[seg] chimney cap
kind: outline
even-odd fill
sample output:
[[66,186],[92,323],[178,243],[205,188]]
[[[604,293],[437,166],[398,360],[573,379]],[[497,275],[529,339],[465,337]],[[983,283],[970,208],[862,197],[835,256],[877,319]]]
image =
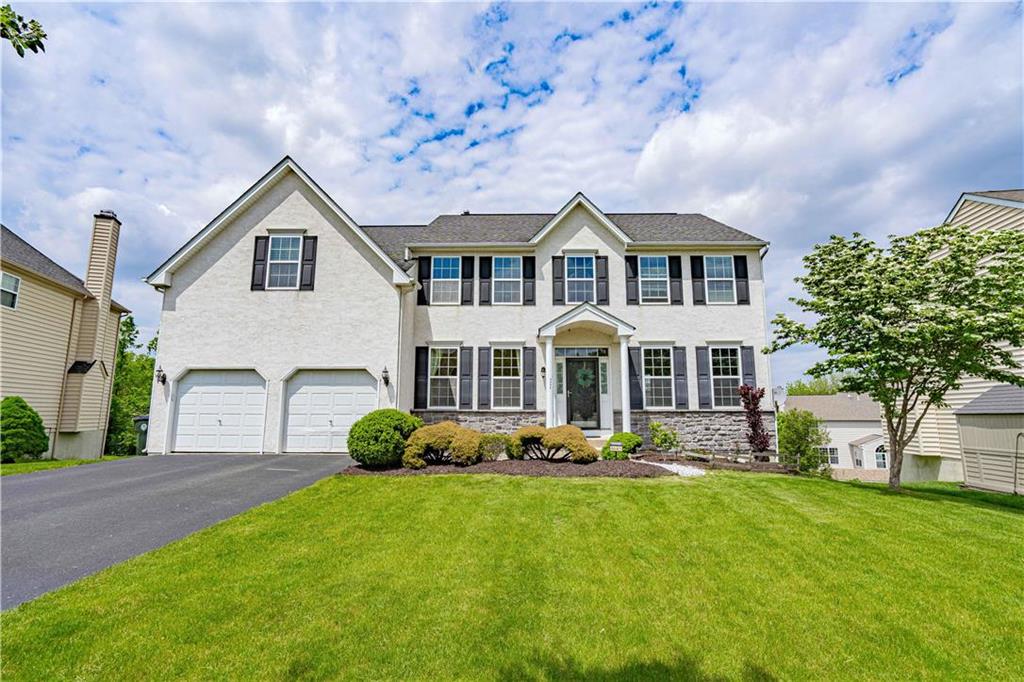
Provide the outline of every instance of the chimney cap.
[[104,218],[109,219],[118,220],[116,213],[112,210],[107,209],[103,209],[98,211],[94,216],[96,218]]

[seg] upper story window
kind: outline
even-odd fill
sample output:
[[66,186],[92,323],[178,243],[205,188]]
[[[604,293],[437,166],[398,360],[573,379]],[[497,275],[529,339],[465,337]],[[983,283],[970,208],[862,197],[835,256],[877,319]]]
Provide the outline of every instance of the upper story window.
[[299,284],[299,277],[302,237],[297,235],[270,235],[266,289],[297,289]]
[[458,393],[458,379],[459,349],[454,347],[446,347],[444,348],[431,348],[429,359],[429,375],[428,408],[456,408]]
[[880,445],[875,450],[876,468],[883,469],[887,467],[887,451],[885,445]]
[[669,303],[669,284],[668,261],[667,256],[639,256],[639,273],[640,303]]
[[434,256],[432,260],[431,273],[431,304],[459,304],[461,300],[460,288],[461,268],[461,259],[457,256]]
[[20,286],[21,280],[19,277],[5,273],[0,274],[0,302],[3,306],[12,309],[16,309],[20,296]]
[[594,256],[569,255],[565,257],[566,281],[566,302],[570,304],[595,301],[595,261]]
[[492,353],[492,407],[497,408],[507,408],[522,409],[522,371],[521,358],[522,350],[518,348],[493,348]]
[[670,408],[674,406],[672,368],[672,348],[650,348],[646,347],[642,349],[643,354],[644,408]]
[[522,258],[518,256],[502,256],[493,258],[493,303],[498,304],[520,304],[522,300]]
[[732,256],[705,256],[704,261],[707,292],[707,303],[712,304],[736,304],[736,289],[735,284],[734,261]]
[[713,403],[715,407],[739,407],[740,403],[739,387],[741,383],[740,362],[740,353],[738,348],[730,347],[710,348]]

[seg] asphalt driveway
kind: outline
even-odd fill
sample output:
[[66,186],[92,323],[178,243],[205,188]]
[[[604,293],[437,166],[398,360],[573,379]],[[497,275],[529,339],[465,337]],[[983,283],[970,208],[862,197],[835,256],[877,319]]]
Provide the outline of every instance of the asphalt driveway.
[[253,507],[309,485],[348,466],[352,460],[345,456],[309,455],[268,456],[226,455],[192,455],[141,457],[0,478],[0,593],[0,608],[7,609],[107,567],[156,548]]

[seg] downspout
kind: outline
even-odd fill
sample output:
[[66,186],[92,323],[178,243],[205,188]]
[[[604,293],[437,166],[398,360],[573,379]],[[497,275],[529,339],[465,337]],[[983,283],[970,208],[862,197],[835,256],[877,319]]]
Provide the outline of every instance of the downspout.
[[100,454],[101,459],[106,448],[106,438],[108,434],[110,417],[109,413],[112,400],[112,390],[117,368],[117,347],[119,342],[121,321],[123,321],[124,313],[118,313],[117,334],[115,338],[114,350],[109,380],[105,389],[106,395],[104,414],[105,418],[103,427]]
[[77,307],[78,298],[73,298],[73,303],[71,316],[68,329],[65,361],[62,372],[61,388],[59,397],[57,419],[54,431],[54,436],[50,459],[55,459],[61,425],[63,414],[64,403],[66,392],[67,374],[67,370],[69,366],[70,354],[74,324]]

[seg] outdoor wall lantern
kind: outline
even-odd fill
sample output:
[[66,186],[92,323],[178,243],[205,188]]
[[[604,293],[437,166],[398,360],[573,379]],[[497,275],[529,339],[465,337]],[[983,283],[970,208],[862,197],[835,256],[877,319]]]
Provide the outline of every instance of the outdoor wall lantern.
[[390,382],[390,375],[388,370],[386,366],[385,366],[381,374],[381,378],[385,386],[388,386]]
[[542,381],[546,381],[546,367],[542,366],[540,370]]
[[157,368],[156,373],[156,379],[158,383],[162,384],[166,384],[167,378],[166,374],[161,368]]

